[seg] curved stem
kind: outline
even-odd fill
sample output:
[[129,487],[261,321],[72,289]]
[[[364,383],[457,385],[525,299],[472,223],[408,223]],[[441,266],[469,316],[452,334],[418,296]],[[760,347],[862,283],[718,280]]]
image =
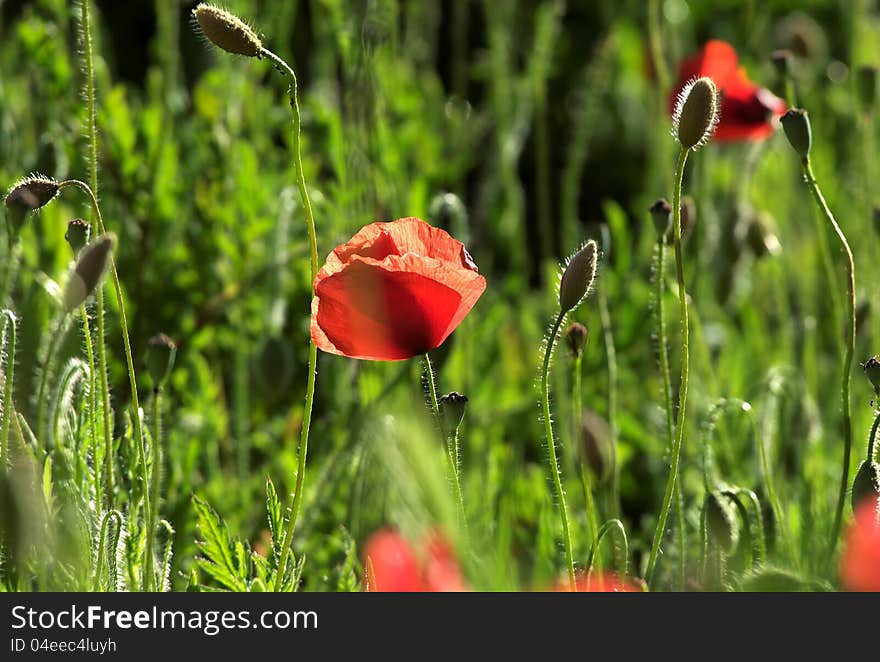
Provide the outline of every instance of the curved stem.
[[623,556],[624,560],[621,573],[625,576],[628,572],[628,541],[624,525],[619,519],[611,519],[603,524],[597,535],[596,540],[591,547],[588,557],[588,566],[587,571],[589,577],[593,567],[598,547],[605,535],[613,528],[617,528],[621,536],[623,547]]
[[846,348],[843,364],[843,372],[841,390],[841,397],[844,420],[844,448],[841,480],[838,500],[829,548],[827,555],[829,563],[833,555],[839,538],[849,482],[850,462],[852,443],[852,429],[850,391],[850,379],[855,347],[856,326],[855,297],[855,272],[852,252],[845,236],[830,210],[815,179],[808,156],[802,163],[805,180],[816,203],[833,229],[846,258],[848,298],[848,327],[845,343]]
[[5,377],[2,411],[2,426],[0,426],[0,474],[5,475],[10,464],[8,455],[9,451],[9,434],[11,418],[13,409],[12,404],[16,347],[16,328],[17,320],[12,310],[6,309],[1,312],[7,321],[6,326],[9,339],[8,343]]
[[550,360],[559,330],[565,315],[565,311],[560,311],[552,327],[546,345],[541,374],[541,394],[543,410],[543,416],[550,469],[556,494],[562,527],[567,561],[567,568],[571,590],[576,592],[576,583],[574,570],[573,551],[564,492],[560,476],[560,470],[556,451],[549,400],[549,390],[548,377]]
[[675,177],[672,205],[673,209],[674,239],[678,285],[678,294],[680,302],[680,318],[682,351],[681,362],[681,381],[680,385],[678,414],[671,452],[671,463],[669,476],[659,517],[653,540],[646,573],[646,580],[650,586],[656,565],[657,558],[677,480],[682,442],[683,441],[689,366],[688,323],[688,308],[683,263],[681,232],[681,193],[684,168],[690,151],[682,148],[679,153]]
[[[310,340],[308,367],[308,377],[298,454],[298,464],[296,481],[290,514],[282,544],[282,554],[274,585],[276,591],[280,590],[291,551],[294,530],[303,493],[306,462],[316,380],[317,349],[314,340]],[[297,79],[294,71],[284,60],[267,49],[263,48],[260,55],[270,60],[276,68],[288,77],[290,81],[288,92],[293,121],[294,163],[298,188],[306,219],[310,251],[310,271],[311,283],[314,283],[318,270],[318,261],[316,231],[312,208],[303,171],[301,151],[301,121],[297,93]]]

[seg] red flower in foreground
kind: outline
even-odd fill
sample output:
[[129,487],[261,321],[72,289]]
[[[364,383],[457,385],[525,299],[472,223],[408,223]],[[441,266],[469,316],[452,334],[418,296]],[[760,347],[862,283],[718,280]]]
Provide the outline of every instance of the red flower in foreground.
[[843,583],[849,591],[880,592],[880,521],[878,517],[876,501],[870,498],[860,504],[855,513],[855,519],[848,531],[841,563],[841,574]]
[[[644,592],[645,590],[642,580],[619,576],[613,573],[598,573],[592,570],[590,573],[578,572],[575,579],[575,586],[576,592]],[[571,592],[571,584],[566,576],[553,586],[553,592]]]
[[738,66],[738,56],[734,48],[729,43],[718,40],[711,40],[697,53],[683,60],[679,69],[679,82],[670,97],[670,109],[674,108],[678,95],[690,79],[706,76],[712,78],[722,96],[719,122],[713,136],[714,141],[763,140],[771,135],[776,128],[771,120],[784,114],[787,109],[786,103],[766,89],[758,86],[749,80],[744,70]]
[[351,240],[332,251],[315,279],[311,323],[311,335],[318,348],[330,353],[367,360],[401,360],[422,354],[439,346],[461,322],[484,291],[486,283],[464,246],[444,231],[416,218],[405,218],[390,222],[375,222],[361,229]]
[[416,553],[405,539],[393,529],[383,529],[373,534],[365,545],[364,562],[366,573],[366,590],[372,592],[453,592],[466,590],[466,586],[450,546],[438,533],[431,533],[423,539],[420,556]]

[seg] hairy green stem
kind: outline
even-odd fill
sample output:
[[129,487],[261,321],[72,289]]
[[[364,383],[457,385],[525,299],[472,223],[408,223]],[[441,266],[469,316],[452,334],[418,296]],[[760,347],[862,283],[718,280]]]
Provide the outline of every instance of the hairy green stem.
[[[282,553],[278,572],[273,588],[278,592],[282,585],[286,567],[291,551],[296,522],[303,495],[306,462],[316,380],[317,349],[314,340],[310,340],[307,385],[298,453],[298,466],[294,492],[291,503],[290,513],[282,544]],[[297,79],[294,71],[284,60],[264,47],[259,54],[271,61],[275,67],[288,77],[290,82],[288,92],[293,121],[294,163],[298,188],[306,219],[310,250],[310,276],[312,285],[318,273],[318,260],[316,231],[312,208],[303,171],[301,141],[301,120],[297,94]]]
[[829,564],[835,552],[840,534],[847,492],[849,485],[850,461],[852,442],[852,427],[850,393],[850,380],[855,349],[856,327],[855,276],[853,256],[848,241],[825,201],[812,170],[808,156],[801,161],[805,180],[817,205],[832,228],[846,258],[848,301],[849,307],[847,319],[848,327],[845,339],[845,351],[841,389],[841,399],[843,414],[843,437],[844,443],[841,480],[837,505],[827,557]]
[[[89,406],[90,410],[89,423],[93,446],[97,447],[98,441],[97,381],[95,360],[90,327],[86,305],[84,303],[80,309],[89,370]],[[96,494],[96,502],[100,508],[102,490],[106,497],[106,508],[111,508],[111,500],[112,490],[110,477],[112,465],[108,461],[104,472],[105,476],[101,476],[101,469],[97,461],[98,455],[96,450],[94,456],[96,461],[94,467],[98,485],[98,494]],[[100,489],[103,483],[105,490]]]
[[12,404],[15,363],[16,343],[16,328],[17,320],[12,310],[6,309],[1,312],[6,319],[6,327],[9,340],[6,352],[6,368],[4,378],[4,392],[2,408],[2,426],[0,426],[0,461],[1,473],[5,475],[10,464],[8,455],[9,451],[9,439],[10,423],[13,409]]
[[683,442],[689,369],[688,316],[688,309],[682,250],[681,230],[681,193],[684,170],[689,150],[681,147],[679,154],[674,183],[672,205],[673,209],[674,241],[678,287],[678,294],[680,302],[681,364],[681,380],[679,392],[678,413],[671,453],[670,471],[662,505],[652,543],[646,574],[646,581],[651,585],[673,495],[676,487],[682,443]]
[[541,374],[541,395],[543,411],[543,418],[549,463],[549,467],[556,494],[563,534],[567,563],[567,568],[571,590],[576,591],[573,551],[569,522],[564,492],[560,476],[560,469],[557,456],[550,407],[548,378],[550,361],[560,327],[565,317],[566,311],[560,311],[551,329],[546,345]]
[[875,412],[875,419],[872,426],[869,438],[866,459],[869,462],[873,462],[876,452],[877,441],[876,440],[878,428],[880,425],[880,407]]

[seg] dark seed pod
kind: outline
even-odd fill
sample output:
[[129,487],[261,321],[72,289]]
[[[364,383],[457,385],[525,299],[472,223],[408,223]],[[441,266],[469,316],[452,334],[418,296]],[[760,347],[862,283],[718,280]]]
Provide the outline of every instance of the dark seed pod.
[[811,146],[811,127],[807,111],[802,109],[792,108],[787,111],[781,119],[782,125],[786,136],[793,149],[803,159],[808,158]]
[[57,194],[59,190],[58,183],[44,175],[30,175],[15,185],[5,198],[5,204],[7,208],[28,211],[34,211],[48,204]]
[[65,234],[65,239],[70,246],[75,256],[79,254],[83,247],[88,243],[90,231],[90,227],[87,222],[80,218],[76,218],[68,222],[67,230]]
[[718,121],[719,109],[718,91],[714,81],[708,77],[702,77],[685,86],[679,96],[674,113],[673,120],[675,134],[684,149],[697,149],[710,139]]
[[864,363],[862,365],[864,372],[874,388],[876,394],[880,394],[880,361],[877,356],[873,356]]
[[872,497],[880,505],[880,464],[869,459],[862,462],[855,476],[852,487],[851,505],[854,511],[865,501]]
[[669,202],[665,198],[660,198],[653,203],[650,209],[654,226],[658,237],[668,241],[672,224],[672,208]]
[[576,358],[580,356],[587,344],[589,337],[589,333],[588,328],[584,325],[576,322],[569,325],[565,332],[565,338],[573,356]]
[[593,411],[585,411],[582,417],[580,429],[580,443],[578,447],[582,460],[600,485],[604,483],[611,477],[616,461],[616,451],[610,426],[606,420]]
[[739,537],[739,521],[735,509],[730,500],[718,491],[712,491],[706,494],[704,504],[707,532],[710,543],[718,547],[729,556],[735,551]]
[[111,233],[98,237],[94,242],[83,249],[72,272],[69,277],[64,293],[64,306],[68,312],[78,308],[95,291],[109,264],[116,241],[115,235]]
[[170,376],[175,362],[177,347],[175,341],[165,334],[161,333],[149,338],[146,362],[148,371],[150,375],[155,389],[162,388]]
[[459,428],[463,420],[466,413],[468,398],[465,396],[456,392],[451,392],[440,398],[438,402],[441,415],[443,419],[445,428],[449,433],[453,432]]
[[193,11],[193,15],[207,38],[216,46],[230,53],[253,57],[258,57],[262,49],[261,41],[250,27],[239,18],[224,9],[205,3],[200,3]]
[[570,258],[561,278],[559,293],[560,307],[564,314],[577,306],[589,291],[595,277],[597,262],[597,243],[593,240],[588,240],[581,249]]

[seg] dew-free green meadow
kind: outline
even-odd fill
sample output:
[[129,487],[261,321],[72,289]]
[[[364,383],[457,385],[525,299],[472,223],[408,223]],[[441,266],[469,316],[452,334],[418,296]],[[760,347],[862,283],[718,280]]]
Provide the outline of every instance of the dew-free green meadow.
[[880,389],[880,320],[877,126],[880,11],[875,1],[729,1],[235,0],[223,8],[175,0],[123,3],[58,0],[0,2],[0,181],[5,197],[0,228],[0,583],[6,591],[514,590],[787,591],[880,590],[875,385]]

